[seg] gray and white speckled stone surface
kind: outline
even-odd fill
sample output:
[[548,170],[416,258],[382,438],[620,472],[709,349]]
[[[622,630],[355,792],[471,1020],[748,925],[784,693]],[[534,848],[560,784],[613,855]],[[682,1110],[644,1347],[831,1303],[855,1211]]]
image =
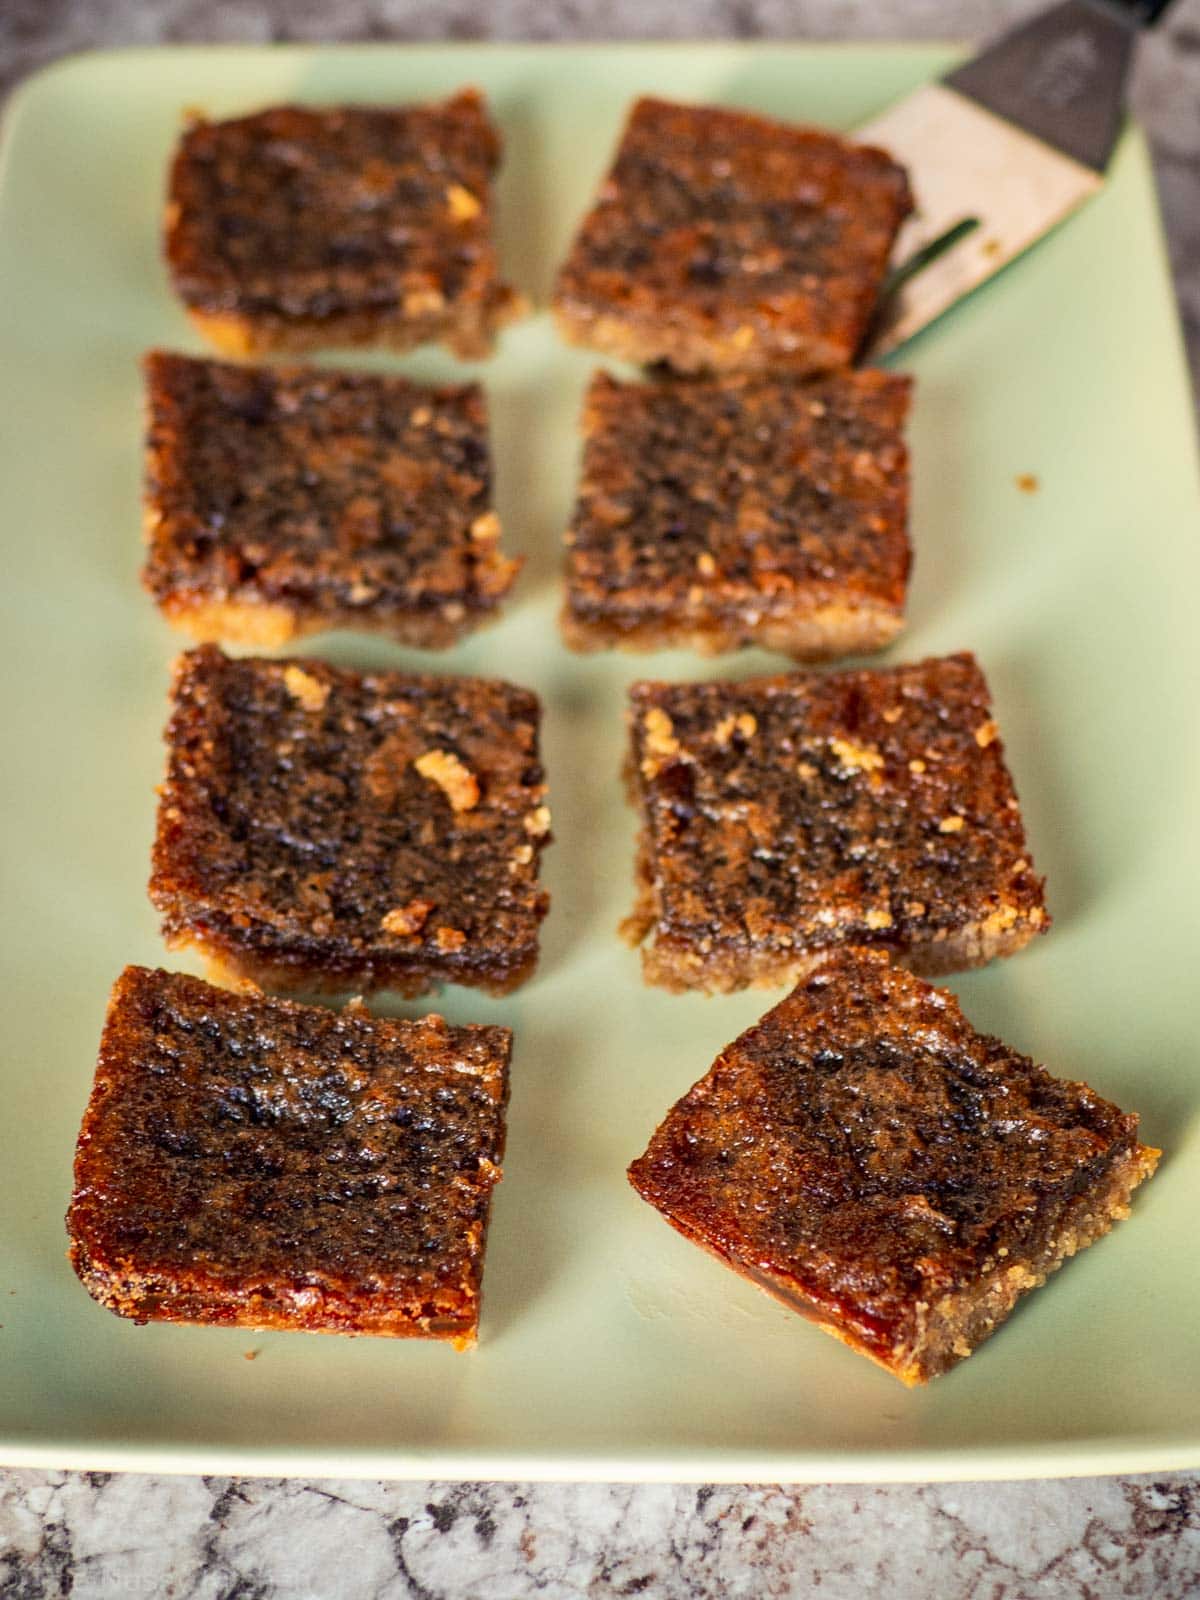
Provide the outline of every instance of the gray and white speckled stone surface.
[[[508,1600],[647,1595],[659,1600],[739,1600],[819,1594],[825,1600],[926,1600],[1184,1600],[1200,1594],[1200,1475],[984,1485],[705,1488],[613,1485],[399,1484],[249,1480],[0,1470],[0,1600],[202,1597],[206,1600]],[[59,55],[95,47],[162,42],[356,39],[764,36],[914,38],[979,37],[1037,8],[1039,0],[619,0],[588,6],[576,0],[291,0],[0,0],[0,91]],[[1137,113],[1150,132],[1194,375],[1200,383],[1200,0],[1180,0],[1143,49],[1133,95]]]
[[0,1594],[10,1600],[70,1594],[74,1600],[131,1600],[137,1596],[241,1600],[567,1600],[643,1595],[653,1600],[760,1600],[817,1594],[824,1600],[1117,1600],[1187,1600],[1200,1592],[1200,1484],[1183,1480],[1079,1480],[1053,1483],[908,1487],[709,1488],[648,1486],[394,1484],[179,1478],[19,1472],[0,1482]]

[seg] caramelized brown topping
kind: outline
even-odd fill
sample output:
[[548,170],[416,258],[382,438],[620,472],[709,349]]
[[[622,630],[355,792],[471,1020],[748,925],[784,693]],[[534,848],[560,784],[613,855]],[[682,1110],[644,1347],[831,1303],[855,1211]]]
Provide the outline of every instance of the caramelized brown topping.
[[629,385],[597,373],[587,397],[583,478],[568,537],[568,602],[575,618],[633,626],[656,617],[666,626],[706,620],[741,628],[752,638],[758,619],[833,601],[849,606],[868,601],[901,610],[909,567],[907,454],[901,432],[909,403],[909,379],[863,370],[800,382],[737,374],[711,381]]
[[500,158],[500,141],[478,93],[466,90],[444,103],[393,108],[349,107],[319,110],[286,105],[228,121],[192,123],[181,142],[171,175],[167,254],[176,287],[188,306],[207,313],[324,322],[351,313],[417,319],[466,302],[486,302],[502,292],[497,282],[489,205],[491,180]]
[[645,97],[632,110],[610,171],[559,275],[555,302],[580,341],[607,345],[606,321],[625,329],[629,340],[624,352],[687,367],[776,367],[781,363],[813,370],[845,364],[853,357],[871,315],[896,231],[912,204],[905,174],[884,152],[848,143],[822,130],[792,126],[731,109],[678,105]]
[[[157,601],[171,609],[213,601],[287,607],[300,626],[389,626],[403,633],[406,620],[439,622],[457,608],[456,635],[494,607],[510,586],[518,566],[495,549],[500,526],[490,508],[491,474],[484,395],[478,385],[429,389],[399,378],[294,367],[248,367],[155,352],[145,362],[149,421],[146,490],[150,546],[143,580]],[[494,539],[481,542],[477,529],[490,518]]]
[[[182,657],[177,666],[151,891],[170,941],[197,944],[239,970],[277,983],[400,987],[416,993],[437,981],[475,982],[503,989],[527,975],[536,959],[538,925],[548,903],[537,883],[537,852],[550,824],[538,751],[539,702],[529,692],[498,680],[352,673],[315,661],[233,660],[206,646]],[[528,819],[544,813],[546,826],[531,830]],[[436,753],[437,781],[431,781],[430,753]]]
[[[746,982],[759,955],[780,959],[845,943],[881,944],[902,953],[931,948],[970,929],[984,942],[1021,924],[1030,933],[1047,925],[1041,880],[1033,872],[1001,740],[993,732],[981,743],[977,730],[994,727],[986,682],[972,656],[962,654],[889,669],[762,678],[741,682],[639,683],[631,690],[633,761],[644,817],[644,869],[653,903],[649,921],[659,945],[732,966]],[[653,734],[659,718],[672,731],[669,749]]]
[[[685,1232],[837,1327],[887,1364],[912,1357],[937,1301],[969,1292],[992,1272],[1027,1271],[1055,1247],[1055,1232],[1079,1197],[1104,1193],[1109,1174],[1124,1163],[1143,1177],[1154,1156],[1136,1143],[1137,1121],[1080,1083],[1057,1080],[1030,1059],[971,1028],[953,997],[892,966],[879,953],[853,950],[827,956],[794,992],[720,1054],[710,1072],[673,1108],[629,1173],[636,1189]],[[969,1350],[947,1348],[939,1354],[953,1360]]]
[[223,991],[189,977],[129,967],[114,989],[78,1153],[69,1225],[76,1262],[92,1290],[123,1314],[237,1322],[239,1298],[257,1309],[264,1320],[349,1331],[470,1333],[474,1327],[491,1190],[500,1174],[511,1035],[501,1027],[448,1027],[439,1016],[400,1022]]

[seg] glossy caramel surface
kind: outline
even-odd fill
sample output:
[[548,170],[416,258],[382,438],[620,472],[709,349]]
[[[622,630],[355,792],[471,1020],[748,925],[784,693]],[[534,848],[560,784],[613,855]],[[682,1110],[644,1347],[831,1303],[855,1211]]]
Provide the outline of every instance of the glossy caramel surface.
[[655,618],[665,629],[706,620],[742,627],[752,640],[759,618],[806,611],[823,602],[902,609],[911,555],[907,532],[908,460],[903,434],[912,383],[901,375],[853,370],[802,381],[736,374],[710,380],[633,385],[596,373],[585,404],[583,475],[568,535],[568,605],[573,618],[630,627]]
[[630,691],[632,776],[644,823],[642,865],[652,903],[646,911],[657,942],[718,961],[723,954],[752,972],[754,959],[847,944],[877,945],[901,953],[942,942],[950,949],[963,931],[993,926],[996,937],[1046,928],[1042,880],[1034,873],[985,678],[971,654],[961,653],[897,667],[694,683],[637,682]]
[[730,108],[679,104],[643,96],[631,110],[611,169],[582,224],[556,282],[555,302],[587,344],[588,325],[608,319],[625,329],[644,360],[662,359],[681,366],[828,368],[850,362],[864,334],[878,295],[897,228],[912,205],[906,174],[885,152],[846,141],[824,130],[780,122]]
[[499,294],[490,208],[490,184],[500,158],[500,140],[481,96],[469,89],[439,103],[392,107],[352,106],[319,109],[287,104],[225,120],[192,122],[177,147],[170,175],[166,253],[174,285],[188,307],[207,313],[316,323],[359,312],[386,318],[471,303],[484,304]]
[[550,827],[538,747],[539,705],[536,695],[501,680],[355,672],[312,660],[231,659],[207,645],[180,657],[175,670],[166,780],[161,793],[150,890],[170,942],[196,944],[246,975],[269,977],[274,987],[394,987],[416,993],[448,980],[509,988],[532,970],[547,897],[538,885],[538,858]]
[[681,1230],[889,1363],[895,1350],[910,1351],[931,1308],[944,1297],[968,1293],[990,1273],[1038,1260],[1068,1207],[1091,1190],[1103,1195],[1113,1166],[1140,1163],[1136,1121],[1082,1083],[1064,1082],[1002,1042],[974,1031],[953,996],[892,965],[880,953],[856,949],[830,955],[787,997],[722,1052],[709,1072],[673,1107],[629,1173],[635,1188]]
[[345,1331],[467,1331],[475,1324],[487,1213],[503,1152],[510,1031],[496,1026],[448,1027],[438,1015],[414,1021],[388,1020],[221,990],[187,976],[131,966],[115,985],[103,1034],[93,1091],[80,1134],[68,1225],[77,1271],[112,1309],[138,1318],[239,1322]]

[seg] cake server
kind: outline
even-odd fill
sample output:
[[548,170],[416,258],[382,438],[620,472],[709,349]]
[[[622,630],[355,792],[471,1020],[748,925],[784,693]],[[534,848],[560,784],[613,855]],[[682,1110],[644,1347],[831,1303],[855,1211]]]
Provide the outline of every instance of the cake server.
[[937,82],[924,86],[857,131],[856,138],[884,148],[909,169],[917,207],[897,238],[893,272],[869,347],[874,357],[894,349],[1028,248],[1099,189],[1121,126],[1126,83],[1139,30],[1156,22],[1171,0],[1063,0],[1010,32]]

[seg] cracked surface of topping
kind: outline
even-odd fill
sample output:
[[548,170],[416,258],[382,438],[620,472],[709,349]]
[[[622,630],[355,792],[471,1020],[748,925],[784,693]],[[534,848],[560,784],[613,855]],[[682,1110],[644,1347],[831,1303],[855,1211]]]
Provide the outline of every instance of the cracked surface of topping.
[[912,385],[903,377],[867,369],[797,382],[736,373],[718,379],[655,384],[621,383],[600,372],[592,380],[584,416],[585,452],[579,498],[567,537],[568,608],[573,621],[629,629],[657,621],[661,639],[707,625],[754,639],[760,622],[810,614],[821,605],[868,606],[901,616],[911,555],[907,534],[908,460],[902,433]]
[[[500,680],[355,673],[314,661],[232,660],[210,645],[181,656],[175,670],[173,713],[167,729],[168,771],[161,797],[150,888],[170,943],[194,943],[238,972],[285,988],[396,987],[415,994],[442,980],[475,983],[504,991],[527,975],[536,959],[538,926],[548,901],[538,886],[538,855],[550,827],[538,742],[539,704],[534,694]],[[451,793],[420,770],[432,751],[438,754],[438,771],[451,774]],[[299,700],[288,688],[298,668],[311,688]]]
[[1152,1170],[1154,1156],[1137,1145],[1137,1121],[1081,1083],[1058,1080],[1025,1056],[971,1028],[953,996],[889,964],[883,954],[859,949],[827,955],[791,995],[722,1052],[708,1074],[672,1109],[629,1174],[636,1189],[684,1232],[787,1295],[800,1297],[887,1364],[898,1344],[911,1352],[931,1307],[945,1296],[964,1295],[996,1269],[1039,1280],[1041,1258],[1065,1213],[1082,1197],[1101,1194],[1114,1167]]
[[609,172],[560,272],[554,299],[568,337],[642,361],[664,360],[683,369],[792,366],[815,371],[845,365],[853,358],[874,308],[897,229],[912,205],[905,173],[882,151],[852,144],[819,129],[793,126],[732,109],[679,105],[647,97],[635,103]]
[[189,308],[209,316],[237,315],[254,324],[324,324],[338,332],[338,320],[360,316],[411,325],[429,337],[452,336],[457,321],[472,339],[510,292],[498,282],[491,216],[491,181],[500,159],[500,141],[479,94],[469,89],[442,103],[394,108],[348,107],[323,110],[284,105],[232,120],[192,123],[181,140],[171,171],[166,254],[176,288]]
[[186,1320],[239,1321],[239,1297],[302,1328],[310,1321],[340,1331],[471,1333],[475,1325],[489,1200],[503,1154],[511,1033],[495,1026],[448,1027],[436,1014],[416,1021],[375,1019],[360,1009],[339,1012],[220,990],[191,977],[130,967],[115,985],[77,1152],[75,1189],[68,1221],[76,1264],[97,1295],[125,1315],[174,1318],[182,1306]]
[[882,944],[929,970],[938,970],[938,946],[957,952],[966,933],[985,942],[1019,931],[1027,938],[1047,925],[1042,881],[1032,871],[1017,801],[992,718],[988,687],[973,657],[963,654],[893,668],[824,674],[804,673],[736,682],[638,683],[631,690],[632,771],[642,815],[643,915],[634,933],[654,933],[651,957],[678,958],[677,980],[704,986],[707,967],[722,988],[779,976],[793,960],[833,944]]
[[499,523],[491,509],[491,471],[485,399],[479,385],[427,389],[400,378],[303,367],[247,367],[154,351],[145,361],[148,421],[145,491],[149,548],[142,581],[169,616],[185,618],[189,608],[217,603],[286,607],[300,630],[341,625],[391,628],[443,626],[456,637],[493,609],[512,584],[518,565],[498,553]]

